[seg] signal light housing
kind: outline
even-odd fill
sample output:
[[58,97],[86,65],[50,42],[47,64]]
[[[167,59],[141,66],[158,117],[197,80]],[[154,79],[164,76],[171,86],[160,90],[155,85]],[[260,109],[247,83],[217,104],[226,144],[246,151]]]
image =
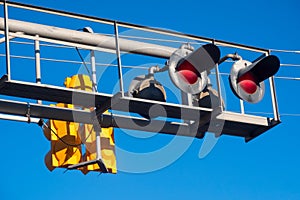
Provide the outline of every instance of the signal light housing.
[[194,51],[190,45],[182,45],[178,50],[173,53],[168,62],[169,74],[173,83],[181,90],[186,93],[196,94],[201,92],[205,88],[207,84],[207,72],[211,70],[218,62],[220,58],[220,51],[218,47],[213,44],[206,44]]
[[[213,109],[219,106],[220,105],[219,100],[220,102],[219,96],[217,91],[210,86],[208,87],[206,87],[201,93],[197,95],[197,106],[207,108],[213,108]],[[221,99],[223,108],[224,108],[224,103]]]
[[[143,75],[135,77],[132,81],[129,87],[128,96],[132,97],[145,99],[158,101],[165,102],[166,102],[166,93],[164,87],[158,81],[154,79],[154,75],[152,74],[148,74],[150,75]],[[143,113],[141,112],[137,114],[139,114],[147,119],[157,117],[155,116],[150,116],[149,113]],[[134,107],[134,103],[133,105],[131,101],[129,107],[129,108],[131,112],[131,108]]]
[[235,95],[239,98],[246,101],[251,103],[255,103],[259,102],[263,98],[265,89],[264,80],[276,74],[280,67],[280,61],[276,56],[270,55],[259,60],[253,63],[245,60],[240,60],[236,62],[232,67],[231,72],[229,78],[230,85]]

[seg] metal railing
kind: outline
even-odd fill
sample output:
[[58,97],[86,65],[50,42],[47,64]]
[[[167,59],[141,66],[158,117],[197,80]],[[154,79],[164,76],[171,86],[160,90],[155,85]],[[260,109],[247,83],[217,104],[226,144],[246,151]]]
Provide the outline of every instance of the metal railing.
[[[20,3],[8,1],[0,1],[3,6],[4,14],[4,18],[0,20],[0,27],[1,33],[5,35],[6,53],[6,71],[9,81],[11,76],[10,61],[11,56],[10,51],[10,40],[14,38],[22,38],[34,41],[35,51],[36,83],[40,84],[42,78],[40,72],[40,60],[44,60],[40,56],[40,42],[43,42],[70,47],[75,47],[95,51],[101,51],[113,53],[117,55],[117,62],[120,85],[120,91],[124,97],[123,68],[121,60],[121,52],[127,52],[168,59],[176,49],[172,47],[168,46],[159,45],[151,43],[135,41],[133,37],[128,37],[119,35],[118,28],[120,27],[160,34],[166,36],[170,36],[183,39],[182,42],[185,40],[194,40],[197,44],[208,43],[213,43],[222,48],[234,48],[258,53],[262,55],[269,55],[270,50],[253,46],[246,45],[209,38],[203,37],[161,29],[138,25],[90,16],[74,13],[46,8]],[[115,35],[95,34],[86,33],[68,29],[55,28],[48,26],[13,20],[9,19],[8,11],[7,7],[22,9],[55,15],[92,22],[101,23],[113,26]],[[269,78],[270,86],[270,93],[272,104],[274,120],[279,121],[279,115],[274,78]],[[222,98],[220,78],[221,74],[217,64],[215,72],[219,97]],[[244,109],[243,102],[241,102],[241,113],[244,114]],[[146,46],[149,48],[140,49],[139,46]],[[149,40],[157,40],[154,38],[145,38]],[[176,41],[181,43],[181,40]]]

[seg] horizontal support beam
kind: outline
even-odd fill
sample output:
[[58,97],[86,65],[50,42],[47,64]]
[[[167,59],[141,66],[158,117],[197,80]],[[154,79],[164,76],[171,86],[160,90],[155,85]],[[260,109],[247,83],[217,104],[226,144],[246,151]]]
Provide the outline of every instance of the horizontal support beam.
[[[8,81],[5,75],[0,80],[0,94],[17,97],[48,101],[52,102],[72,104],[85,107],[95,107],[100,108],[99,112],[101,113],[109,108],[109,109],[127,112],[140,113],[148,113],[150,109],[156,117],[157,116],[190,120],[197,120],[201,117],[204,121],[204,116],[211,114],[212,110],[207,108],[192,107],[184,105],[142,99],[127,97],[122,97],[119,95],[114,96],[109,94],[89,92],[67,88],[43,84],[39,84],[12,80]],[[206,123],[210,120],[206,116]],[[102,109],[101,106],[105,106]]]
[[0,113],[4,113],[5,114],[21,116],[25,117],[29,116],[30,117],[37,118],[54,119],[66,121],[73,121],[83,123],[91,123],[92,121],[92,117],[91,112],[82,110],[79,110],[64,108],[57,107],[45,105],[41,105],[33,103],[19,102],[20,101],[2,100],[4,99],[0,100]]
[[[82,123],[92,124],[95,113],[89,111],[56,107],[52,106],[41,105],[33,103],[28,103],[16,101],[6,100],[0,99],[0,113],[4,113],[6,114],[24,117],[28,114],[30,114],[30,117],[39,118],[51,119],[75,122]],[[190,129],[188,125],[184,123],[178,123],[166,121],[156,120],[152,120],[150,121],[146,119],[135,117],[120,115],[104,114],[98,119],[102,127],[107,128],[105,127],[125,128],[123,129],[135,130],[176,135],[197,137],[195,133],[190,133]]]
[[4,120],[8,120],[21,122],[34,123],[38,124],[40,120],[41,119],[37,118],[29,117],[31,118],[20,116],[5,114],[1,114],[0,112],[0,119]]
[[[185,39],[194,40],[202,42],[215,42],[216,45],[226,46],[231,47],[238,48],[251,51],[264,53],[268,53],[269,50],[267,49],[246,45],[241,44],[237,43],[224,41],[213,38],[204,37],[200,36],[193,35],[186,33],[182,33],[170,30],[151,27],[119,21],[117,21],[118,25],[122,27],[131,28],[136,30],[140,30],[165,35],[177,37]],[[116,21],[114,20],[85,15],[66,11],[37,6],[35,5],[26,4],[18,2],[9,1],[7,4],[12,7],[44,13],[51,14],[59,16],[69,17],[70,18],[84,20],[99,23],[113,25]],[[3,0],[0,0],[0,4],[3,4]]]
[[[157,120],[147,120],[147,119],[129,116],[112,114],[103,114],[97,119],[103,128],[111,127],[150,132],[184,136],[203,138],[205,132],[209,131],[213,132],[214,128],[221,129],[221,134],[241,137],[245,138],[246,142],[251,140],[280,123],[280,121],[275,121],[268,118],[262,118],[258,117],[254,125],[250,122],[255,116],[244,119],[242,113],[239,118],[243,119],[243,122],[239,122],[235,120],[236,114],[232,116],[229,112],[222,116],[223,120],[218,120],[216,124],[215,119],[205,124],[200,122],[198,128],[196,124],[189,125],[185,123]],[[95,112],[91,112],[86,110],[82,110],[63,108],[44,105],[7,100],[0,99],[0,113],[9,114],[11,119],[11,115],[25,117],[29,115],[30,117],[60,120],[91,124],[96,117]],[[217,125],[219,124],[223,124],[222,128]],[[270,123],[265,124],[266,121]]]
[[[115,37],[96,33],[90,33],[68,29],[67,29],[27,22],[9,19],[8,22],[10,32],[21,32],[26,35],[34,36],[39,35],[40,38],[52,39],[81,44],[91,46],[114,50],[116,50]],[[176,49],[171,47],[154,44],[119,38],[120,49],[122,52],[126,52],[145,55],[161,58],[165,58],[168,59]],[[4,18],[0,18],[0,30],[5,30],[4,22]]]
[[0,80],[0,94],[11,96],[26,98],[38,100],[43,100],[52,102],[72,104],[79,105],[86,107],[93,107],[97,104],[101,104],[106,101],[110,99],[113,95],[106,95],[108,94],[90,92],[68,88],[50,85],[19,81],[13,81],[12,79],[10,82],[5,74]]

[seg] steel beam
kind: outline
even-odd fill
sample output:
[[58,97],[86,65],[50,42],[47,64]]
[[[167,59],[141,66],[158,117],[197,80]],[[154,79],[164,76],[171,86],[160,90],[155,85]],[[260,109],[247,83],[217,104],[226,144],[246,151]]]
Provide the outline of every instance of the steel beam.
[[[9,25],[9,32],[22,32],[26,35],[34,36],[39,35],[39,37],[43,38],[60,40],[62,41],[76,43],[109,49],[114,50],[116,49],[116,42],[114,37],[109,36],[101,34],[88,33],[79,31],[62,28],[21,21],[9,19],[8,21]],[[162,58],[169,58],[176,49],[171,47],[136,41],[119,38],[120,51],[151,56]],[[5,26],[4,19],[0,17],[0,30],[5,30]]]
[[[94,120],[95,113],[89,111],[49,106],[45,105],[41,105],[34,103],[28,103],[16,101],[6,100],[0,99],[0,113],[4,113],[7,115],[0,115],[1,119],[9,115],[9,120],[14,120],[20,117],[20,115],[23,120],[28,114],[35,119],[38,118],[52,119],[82,123],[92,124]],[[122,128],[126,129],[160,133],[175,135],[190,136],[197,137],[196,133],[190,133],[189,125],[182,123],[176,123],[167,121],[153,120],[150,121],[142,118],[120,115],[104,114],[97,119],[103,128],[109,127]],[[16,116],[13,119],[12,115]],[[149,125],[151,122],[151,126]]]
[[[213,128],[209,121],[207,124],[201,124],[198,130],[185,123],[181,123],[161,120],[149,120],[141,118],[129,116],[112,114],[103,114],[97,118],[98,121],[103,128],[111,127],[142,131],[167,134],[202,138],[204,133],[209,129]],[[19,115],[24,119],[29,117],[71,121],[82,123],[92,124],[95,119],[95,113],[86,110],[82,110],[63,108],[44,105],[40,105],[35,103],[29,103],[0,99],[0,113],[10,114],[9,119],[14,120],[11,115],[15,115],[17,119]],[[225,122],[223,127],[215,127],[219,129],[222,128],[222,134],[234,136],[244,137],[247,143],[248,142],[281,122],[267,118],[228,112],[225,112],[215,117],[217,119]],[[2,118],[6,116],[3,114]]]

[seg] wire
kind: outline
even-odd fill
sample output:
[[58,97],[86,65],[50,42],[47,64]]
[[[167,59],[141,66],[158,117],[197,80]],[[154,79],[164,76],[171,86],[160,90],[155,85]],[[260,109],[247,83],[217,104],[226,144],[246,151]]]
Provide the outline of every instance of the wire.
[[[151,38],[135,36],[121,36],[119,37],[125,38],[142,39],[146,40],[161,41],[165,42],[182,43],[186,43],[187,41],[176,40],[168,39],[163,39]],[[44,43],[40,43],[41,46],[53,47],[54,48],[66,48],[71,49],[74,47],[71,47],[63,45],[56,45]],[[277,52],[289,53],[293,53],[300,54],[300,50],[284,50],[274,49],[270,49],[270,51]],[[19,44],[34,45],[34,43],[33,42],[29,42],[17,41],[12,40],[11,42],[14,43]],[[280,66],[289,67],[300,67],[300,64],[280,64]],[[76,49],[82,61],[81,65],[82,64],[88,63],[86,61],[85,63],[80,53],[78,48],[76,46]],[[206,43],[201,42],[188,42],[192,44],[197,44],[202,45]],[[114,36],[113,34],[112,34],[103,34],[101,35]],[[90,75],[90,73],[86,65],[85,66],[86,68],[89,73]],[[233,61],[225,61],[228,62],[235,62]],[[72,61],[75,62],[77,61]]]
[[[69,46],[61,45],[57,45],[44,43],[40,43],[40,46],[43,46],[57,48],[62,48],[73,49],[73,47]],[[32,42],[28,42],[20,41],[12,40],[9,42],[17,44],[30,45],[34,45],[34,43]]]
[[39,122],[42,122],[38,124],[41,126],[44,126],[50,130],[58,139],[66,145],[69,146],[76,147],[81,146],[81,145],[86,143],[87,140],[91,135],[94,130],[94,126],[93,126],[88,135],[83,141],[83,143],[81,140],[81,143],[75,144],[71,144],[65,141],[50,127],[41,119],[41,121]]
[[75,48],[80,58],[88,73],[91,79],[92,79],[92,75],[87,66],[78,48],[76,46]]
[[63,140],[56,132],[43,121],[42,123],[43,125],[44,126],[50,130],[58,139],[66,145],[68,146],[77,147],[82,145],[83,143],[82,142],[77,144],[71,144]]
[[[274,76],[275,79],[280,79],[289,80],[293,80],[300,81],[300,77],[286,77],[278,76]],[[230,73],[219,73],[220,75],[225,76],[230,76]],[[211,72],[211,74],[217,74],[215,72]]]
[[[68,60],[55,59],[49,58],[41,58],[41,60],[55,62],[59,62],[77,64],[84,64],[84,62]],[[134,66],[124,65],[123,68],[140,69],[144,70],[148,70],[150,68],[146,67],[138,66]],[[300,81],[300,77],[287,77],[275,76],[276,79],[294,80]],[[13,58],[26,59],[34,60],[36,58],[28,56],[22,56],[12,55],[9,57]],[[114,64],[96,63],[96,66],[112,67],[116,67],[118,66]],[[218,73],[221,75],[228,76],[231,74],[227,73]],[[281,65],[298,66],[300,67],[300,65],[285,64],[281,64]],[[6,55],[4,54],[0,54],[0,56],[4,57]],[[85,64],[90,64],[90,62],[85,62]],[[213,72],[211,72],[211,74],[216,74]],[[231,62],[230,60],[229,62]]]
[[280,114],[280,116],[285,116],[296,117],[300,117],[300,114],[294,113],[283,113],[285,114]]
[[280,64],[280,66],[285,67],[300,67],[300,64]]
[[270,49],[270,51],[276,52],[289,53],[293,53],[300,54],[300,51],[298,50],[286,50],[274,49]]
[[[281,117],[289,116],[292,117],[300,117],[300,113],[279,113]],[[253,112],[249,111],[246,113],[253,114],[263,114],[268,115],[272,115],[275,113],[267,112]]]
[[[125,38],[138,39],[154,41],[178,43],[187,43],[187,42],[191,44],[202,45],[207,43],[199,42],[191,42],[179,40],[165,39],[161,39],[145,37],[135,36],[130,36],[120,35],[120,38]],[[300,50],[292,50],[274,49],[270,49],[271,52],[291,53],[300,54]],[[63,45],[57,45],[42,43],[40,43],[41,46],[45,46],[57,48],[68,48],[70,49],[74,47],[71,47]],[[25,42],[12,40],[11,43],[24,44],[30,45],[34,45],[34,43],[32,42]],[[114,34],[100,34],[103,35],[110,36],[114,36]]]
[[[51,58],[40,58],[40,60],[55,62],[71,63],[74,64],[83,64],[83,62],[70,60],[53,59]],[[126,68],[139,69],[147,70],[149,69],[148,67],[136,66],[122,65],[122,68]],[[25,59],[34,60],[35,58],[36,57],[24,56],[11,55],[10,57],[13,58]],[[96,66],[112,67],[116,67],[119,65],[114,64],[96,63]],[[7,55],[3,54],[0,54],[1,57],[5,57]],[[85,62],[86,64],[90,64],[90,62]]]
[[291,80],[295,80],[299,81],[300,79],[299,77],[283,77],[277,76],[274,78],[278,79]]

